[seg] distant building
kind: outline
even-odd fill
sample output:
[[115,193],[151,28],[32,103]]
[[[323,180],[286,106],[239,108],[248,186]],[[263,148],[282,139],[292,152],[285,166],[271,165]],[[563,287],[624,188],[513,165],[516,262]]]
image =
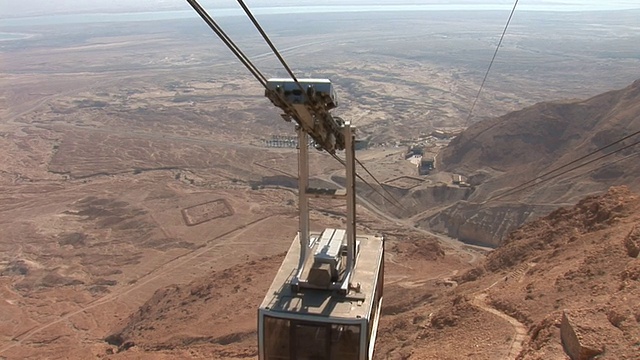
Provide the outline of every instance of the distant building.
[[354,143],[355,150],[364,150],[368,148],[370,144],[370,140],[368,138],[366,139],[356,140],[355,145]]
[[407,160],[415,156],[420,156],[421,158],[424,154],[424,148],[421,146],[409,146],[406,154],[405,155],[405,159],[407,159]]
[[435,129],[431,134],[431,136],[435,137],[435,138],[443,140],[450,139],[458,135],[461,131],[460,129],[446,129],[448,130],[440,129]]
[[461,187],[469,187],[470,185],[466,180],[466,178],[461,175],[455,174],[453,176],[452,183]]
[[[298,141],[297,136],[283,135],[272,135],[270,139],[263,140],[263,144],[267,147],[272,148],[298,148]],[[310,147],[313,147],[313,141],[310,141]]]
[[447,133],[441,130],[436,130],[431,133],[431,135],[434,137],[438,139],[446,139],[449,137]]
[[408,159],[406,160],[408,160],[417,167],[419,167],[421,163],[422,157],[423,156],[418,155],[414,155]]
[[420,163],[420,165],[418,169],[419,175],[428,175],[431,171],[435,169],[435,159],[433,158],[423,158]]

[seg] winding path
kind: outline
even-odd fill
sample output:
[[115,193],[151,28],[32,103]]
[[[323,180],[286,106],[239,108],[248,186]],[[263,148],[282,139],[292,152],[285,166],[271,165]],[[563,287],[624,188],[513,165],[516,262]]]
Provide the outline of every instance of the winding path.
[[522,350],[522,346],[527,337],[527,329],[520,321],[488,305],[486,301],[487,295],[485,291],[475,296],[471,303],[479,309],[490,313],[510,323],[514,330],[515,335],[512,337],[508,353],[506,358],[515,360]]
[[499,310],[494,308],[487,303],[487,296],[490,289],[507,279],[517,276],[519,277],[518,281],[522,282],[525,272],[525,270],[536,265],[535,263],[528,263],[516,269],[506,276],[501,278],[476,294],[470,303],[483,311],[488,312],[510,323],[514,330],[514,336],[513,336],[509,347],[509,351],[506,358],[515,360],[523,349],[523,344],[527,337],[527,327],[515,318]]

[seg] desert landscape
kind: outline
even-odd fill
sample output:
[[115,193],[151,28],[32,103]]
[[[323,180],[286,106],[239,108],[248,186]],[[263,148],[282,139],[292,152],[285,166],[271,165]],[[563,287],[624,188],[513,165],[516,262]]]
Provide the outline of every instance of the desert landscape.
[[[634,137],[617,144],[611,157],[495,201],[508,190],[640,130],[640,30],[636,24],[640,11],[517,11],[472,115],[471,107],[508,15],[508,11],[364,11],[261,14],[259,19],[298,76],[331,79],[341,99],[335,114],[353,122],[365,147],[356,155],[402,207],[380,196],[380,188],[365,171],[357,170],[374,188],[358,181],[358,232],[386,236],[385,292],[375,357],[379,359],[516,359],[583,358],[632,359],[640,357],[638,239],[640,176]],[[0,309],[0,359],[224,359],[257,358],[256,311],[296,233],[298,224],[296,148],[275,146],[269,141],[294,135],[293,125],[283,121],[263,90],[195,14],[153,19],[131,12],[120,19],[117,14],[0,18]],[[266,75],[280,78],[287,75],[245,17],[220,15],[220,23]],[[320,187],[343,187],[345,174],[340,164],[326,153],[312,151],[311,182]],[[345,226],[343,203],[314,200],[311,216],[313,230]],[[433,157],[435,169],[424,176],[407,158],[407,150],[416,147]]]

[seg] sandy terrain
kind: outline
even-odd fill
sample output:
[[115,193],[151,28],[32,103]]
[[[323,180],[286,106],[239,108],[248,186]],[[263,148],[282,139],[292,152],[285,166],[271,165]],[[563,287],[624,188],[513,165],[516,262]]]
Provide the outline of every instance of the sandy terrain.
[[[255,310],[296,230],[295,149],[265,148],[265,139],[292,134],[292,126],[282,121],[246,72],[209,33],[189,20],[165,22],[39,25],[23,28],[30,38],[0,43],[0,228],[0,359],[167,358],[255,358]],[[492,285],[506,274],[491,273],[475,284],[454,287],[467,270],[482,263],[487,251],[417,228],[410,216],[466,197],[468,189],[446,186],[450,173],[419,183],[414,166],[404,160],[404,148],[395,145],[431,133],[434,127],[467,126],[466,115],[504,19],[493,12],[474,19],[449,13],[437,15],[403,14],[384,19],[340,14],[322,21],[303,15],[286,23],[274,16],[264,21],[298,74],[332,78],[342,97],[339,114],[354,121],[373,148],[358,155],[396,198],[411,192],[400,209],[360,183],[359,231],[384,234],[387,239],[386,294],[377,353],[379,358],[513,358],[519,350],[532,351],[522,333],[543,316],[531,313],[530,322],[499,306]],[[504,51],[511,61],[499,63],[471,122],[555,97],[585,96],[626,84],[639,65],[634,53],[613,46],[607,34],[595,38],[602,47],[595,55],[580,46],[595,40],[582,34],[585,22],[602,21],[583,14],[568,16],[580,26],[557,24],[544,30],[544,36],[554,37],[562,29],[575,45],[558,53],[560,43],[549,44],[535,29],[537,14],[527,14]],[[236,19],[227,19],[229,28],[269,76],[284,75],[259,40]],[[313,151],[312,175],[317,184],[337,186],[344,182],[337,163],[329,157]],[[315,202],[312,218],[315,228],[343,225],[341,204]],[[637,34],[612,31],[614,39],[634,43]],[[512,276],[540,267],[540,261],[528,260]],[[622,14],[618,21],[636,21],[632,14]],[[557,354],[557,343],[550,343],[551,354]],[[604,23],[616,30],[621,24]],[[614,56],[620,61],[599,61]]]

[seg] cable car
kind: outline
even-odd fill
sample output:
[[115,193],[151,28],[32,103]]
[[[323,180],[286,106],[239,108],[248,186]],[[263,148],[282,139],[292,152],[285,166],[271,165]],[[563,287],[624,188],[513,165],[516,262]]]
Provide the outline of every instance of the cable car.
[[360,236],[356,237],[357,259],[351,279],[351,283],[346,292],[338,289],[330,289],[332,281],[344,276],[339,267],[345,260],[347,253],[344,230],[325,229],[321,234],[311,233],[311,249],[313,255],[307,260],[302,278],[309,283],[305,286],[292,286],[300,248],[298,236],[294,241],[258,311],[259,359],[270,360],[334,360],[365,360],[372,359],[383,292],[383,274],[384,246],[382,237],[370,236]]
[[[370,360],[373,354],[383,294],[384,260],[384,240],[382,236],[356,235],[355,168],[354,130],[349,122],[332,118],[324,106],[325,99],[334,97],[333,88],[324,81],[303,80],[300,84],[314,91],[314,95],[306,98],[302,110],[324,109],[321,116],[312,111],[306,120],[313,120],[314,124],[305,125],[305,115],[297,127],[298,137],[298,173],[299,230],[282,264],[258,310],[258,338],[259,360]],[[344,139],[345,161],[340,160],[346,169],[346,190],[309,188],[309,170],[308,143],[309,137],[326,139],[328,131],[334,139]],[[328,228],[319,233],[309,231],[309,198],[346,199],[346,229]],[[304,113],[290,110],[300,100],[292,84],[281,79],[274,79],[268,82],[277,90],[267,91],[266,95],[286,112]],[[321,144],[331,155],[335,148],[332,143],[330,148]],[[316,124],[325,121],[324,127]]]

